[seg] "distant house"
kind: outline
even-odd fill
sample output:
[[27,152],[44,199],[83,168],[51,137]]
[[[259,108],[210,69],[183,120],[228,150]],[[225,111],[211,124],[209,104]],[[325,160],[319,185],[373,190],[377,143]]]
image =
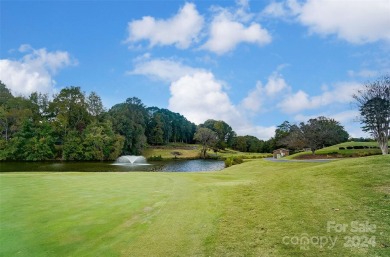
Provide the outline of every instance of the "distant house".
[[273,158],[277,158],[276,159],[284,157],[289,155],[289,151],[288,149],[280,148],[281,149],[274,150],[273,153]]

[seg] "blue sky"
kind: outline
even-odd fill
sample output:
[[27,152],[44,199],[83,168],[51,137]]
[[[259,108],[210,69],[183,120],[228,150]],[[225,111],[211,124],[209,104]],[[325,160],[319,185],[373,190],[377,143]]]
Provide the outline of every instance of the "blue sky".
[[107,108],[130,97],[138,97],[148,106],[155,106],[181,113],[190,120],[198,124],[210,118],[227,121],[239,135],[251,134],[265,140],[273,135],[276,126],[287,120],[293,123],[322,115],[334,118],[342,123],[353,137],[365,136],[356,120],[358,114],[351,96],[364,83],[390,71],[390,2],[386,0],[333,0],[217,1],[118,1],[14,1],[1,1],[0,78],[16,95],[29,95],[33,90],[51,94],[67,86],[79,86],[87,93],[94,91],[100,95]]

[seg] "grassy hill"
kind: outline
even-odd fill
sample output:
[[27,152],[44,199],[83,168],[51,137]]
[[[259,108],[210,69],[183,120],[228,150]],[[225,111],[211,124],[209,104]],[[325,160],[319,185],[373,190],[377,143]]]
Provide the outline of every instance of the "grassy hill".
[[[311,152],[303,152],[297,153],[288,157],[290,159],[297,159],[318,158],[337,158],[356,157],[360,157],[374,155],[380,155],[381,151],[378,146],[378,142],[346,142],[335,145],[317,150],[314,157]],[[355,149],[357,147],[361,147],[364,149]],[[353,149],[347,149],[352,147]]]
[[[365,256],[390,256],[390,156],[373,156],[362,158],[347,159],[326,163],[278,163],[260,159],[251,160],[218,172],[180,173],[148,173],[144,172],[114,173],[0,173],[0,256],[217,256]],[[355,225],[366,231],[356,231]],[[337,226],[346,230],[337,230]]]
[[[201,146],[196,144],[173,143],[163,146],[150,146],[144,150],[143,155],[147,158],[160,157],[164,159],[170,159],[174,158],[185,159],[195,159],[199,158]],[[244,159],[251,159],[258,158],[271,157],[273,154],[261,153],[246,153],[233,150],[227,149],[216,153],[212,151],[207,152],[210,158],[214,158],[225,159],[231,157],[240,157]],[[178,155],[172,154],[175,152],[180,154]]]

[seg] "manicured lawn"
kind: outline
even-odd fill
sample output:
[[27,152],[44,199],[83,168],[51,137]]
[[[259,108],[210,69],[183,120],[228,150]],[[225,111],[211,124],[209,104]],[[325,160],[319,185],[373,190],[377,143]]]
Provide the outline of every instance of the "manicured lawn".
[[[175,143],[169,143],[169,144],[161,146],[149,146],[143,151],[142,155],[146,157],[147,158],[153,157],[157,157],[161,156],[164,159],[171,159],[175,158],[184,159],[195,159],[199,158],[201,146],[197,144]],[[180,154],[177,155],[171,154],[175,152]]]
[[[176,158],[183,159],[194,159],[199,158],[201,146],[196,144],[172,143],[165,146],[149,146],[142,154],[147,158],[155,156],[160,156],[164,159],[171,159],[175,157],[171,152],[179,152],[181,155],[177,155]],[[233,150],[229,149],[225,149],[220,151],[221,152],[215,153],[208,149],[207,154],[211,157],[224,159],[230,157],[241,157],[245,159],[257,158],[272,157],[272,154],[262,153],[246,153]]]
[[[319,158],[338,158],[359,157],[375,155],[379,155],[382,153],[378,146],[378,142],[346,142],[335,145],[323,148],[316,151],[315,154],[319,156]],[[310,152],[302,152],[294,154],[295,155],[290,155],[287,159],[303,158],[312,157],[312,153]],[[362,146],[368,148],[360,149],[347,149],[347,147],[353,147],[356,146]],[[346,148],[341,150],[340,151],[340,147]],[[376,146],[378,148],[372,148]]]
[[[329,163],[277,163],[255,159],[219,172],[189,173],[4,173],[0,174],[0,256],[7,256],[390,256],[390,156],[376,156],[341,160]],[[376,225],[374,231],[357,232],[350,229],[354,221],[361,225],[365,224]],[[327,231],[328,222],[335,224],[346,224],[348,228],[344,232]],[[330,242],[321,247],[316,238],[337,239],[332,248]],[[307,237],[313,241],[309,244],[297,243],[293,240]],[[367,247],[363,244],[364,236],[374,238]],[[348,247],[348,237],[355,238],[352,247]]]

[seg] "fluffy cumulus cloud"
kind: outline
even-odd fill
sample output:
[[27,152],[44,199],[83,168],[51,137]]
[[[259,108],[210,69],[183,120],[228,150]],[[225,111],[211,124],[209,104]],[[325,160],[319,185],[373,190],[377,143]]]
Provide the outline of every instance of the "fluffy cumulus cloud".
[[147,60],[136,61],[135,68],[127,74],[134,75],[142,75],[150,77],[155,79],[159,79],[168,82],[172,82],[177,80],[184,76],[188,75],[192,75],[197,72],[202,71],[201,69],[191,68],[193,67],[188,66],[176,61],[168,59],[150,59],[152,60],[147,59]]
[[352,2],[347,0],[340,1],[326,0],[311,0],[302,6],[301,13],[299,19],[305,25],[309,26],[310,30],[316,33],[326,35],[331,34],[335,34],[339,37],[353,43],[358,43],[373,42],[382,39],[390,41],[390,4],[388,0],[361,0]]
[[294,0],[287,0],[289,1],[274,2],[265,8],[263,13],[277,17],[295,17],[297,21],[309,28],[310,32],[322,35],[335,35],[340,38],[349,42],[359,44],[364,43],[375,42],[381,40],[390,41],[390,5],[388,0],[361,0],[357,1],[343,0],[338,1],[330,0],[308,0],[301,4]]
[[212,6],[213,12],[210,24],[205,25],[204,18],[197,10],[195,5],[191,3],[186,3],[173,17],[166,19],[157,19],[150,16],[146,16],[141,19],[132,21],[128,23],[128,38],[125,40],[133,46],[136,42],[149,41],[149,47],[173,45],[182,49],[186,49],[195,44],[201,45],[200,49],[211,51],[220,55],[232,51],[239,43],[247,43],[261,45],[270,43],[272,39],[268,31],[262,27],[259,23],[254,22],[255,15],[249,11],[249,4],[247,0],[239,0],[234,8],[224,8],[216,6]]
[[265,8],[262,13],[263,15],[268,16],[280,18],[290,18],[298,14],[301,8],[300,4],[295,0],[286,0],[288,1],[279,2],[273,1],[267,6]]
[[298,114],[294,116],[294,120],[298,122],[305,122],[310,119],[316,118],[320,116],[322,116],[332,118],[338,121],[343,124],[355,123],[358,119],[360,113],[356,110],[347,110],[345,111],[330,113],[324,112],[318,113],[314,115],[308,115]]
[[214,75],[209,72],[198,72],[192,75],[187,75],[172,83],[170,88],[171,96],[169,103],[169,108],[173,111],[181,113],[190,120],[198,124],[203,122],[208,119],[212,119],[223,120],[229,123],[234,123],[241,118],[235,106],[231,102],[228,95],[223,88],[223,83],[215,79]]
[[28,95],[36,91],[46,93],[51,93],[55,85],[55,81],[53,77],[58,71],[64,67],[77,64],[77,62],[71,58],[68,52],[60,51],[49,52],[45,49],[34,49],[28,45],[23,45],[19,48],[19,52],[26,54],[21,59],[15,60],[4,59],[0,60],[0,80],[7,85],[7,86],[14,94],[23,95]]
[[241,4],[241,8],[238,8],[234,13],[226,9],[219,8],[217,13],[210,24],[209,33],[209,39],[201,48],[214,52],[221,55],[233,50],[239,43],[249,43],[263,45],[270,43],[272,40],[271,36],[267,30],[265,29],[258,23],[253,22],[247,25],[245,24],[252,19],[252,14],[245,12],[245,1]]
[[260,139],[264,140],[268,140],[269,139],[275,135],[276,126],[271,126],[267,127],[263,126],[255,126],[249,123],[237,127],[237,129],[235,130],[238,135],[250,135],[255,136]]
[[128,73],[132,75],[143,75],[153,79],[158,79],[169,84],[170,91],[171,95],[168,108],[173,111],[183,114],[189,120],[197,124],[203,123],[208,119],[224,120],[240,135],[253,135],[261,139],[267,139],[274,135],[275,126],[266,127],[254,125],[248,116],[250,116],[249,111],[258,112],[261,108],[262,99],[272,99],[276,101],[279,95],[283,91],[290,92],[290,88],[281,75],[277,72],[272,73],[264,86],[259,82],[254,90],[250,92],[240,105],[233,104],[227,92],[226,83],[217,79],[212,72],[203,69],[190,67],[178,61],[170,59],[151,59],[149,55],[136,58],[134,69]]
[[268,139],[274,135],[275,127],[273,126],[268,127],[256,126],[247,119],[245,113],[239,110],[231,101],[224,89],[223,83],[217,80],[212,73],[203,71],[188,75],[183,77],[172,83],[170,89],[171,93],[171,97],[169,101],[169,109],[180,113],[193,122],[197,124],[202,123],[208,119],[222,120],[231,125],[238,135],[254,135],[261,139]]
[[291,90],[290,89],[283,77],[279,73],[275,72],[270,75],[267,82],[264,87],[260,81],[257,82],[256,86],[253,90],[249,92],[247,97],[242,100],[242,105],[245,109],[256,112],[261,110],[264,103],[272,99],[276,96],[283,95]]
[[189,47],[194,42],[198,41],[198,36],[203,27],[204,19],[198,12],[194,4],[190,3],[186,3],[178,12],[175,16],[165,20],[161,19],[156,19],[152,17],[146,16],[139,20],[136,20],[128,23],[128,34],[127,42],[132,43],[145,40],[150,41],[150,46],[163,45],[175,45],[176,47],[184,49]]
[[338,103],[343,104],[347,104],[353,100],[352,96],[361,86],[361,84],[352,82],[336,83],[333,89],[329,90],[325,88],[324,92],[320,95],[314,96],[310,96],[305,92],[301,90],[295,93],[287,95],[278,105],[281,110],[286,113],[296,113],[304,110],[315,109],[320,107],[327,106]]

